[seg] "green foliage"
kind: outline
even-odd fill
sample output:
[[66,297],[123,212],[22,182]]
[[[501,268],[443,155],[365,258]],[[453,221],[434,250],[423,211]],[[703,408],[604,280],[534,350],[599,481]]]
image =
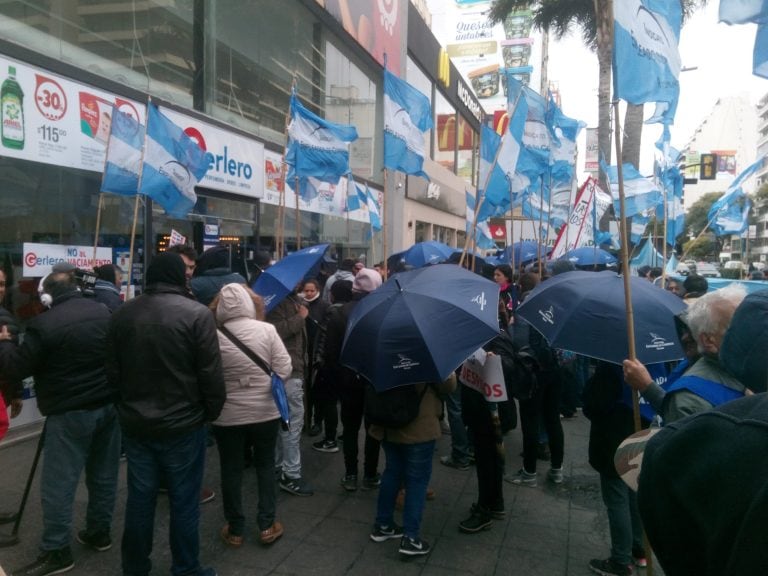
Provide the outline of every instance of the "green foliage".
[[698,236],[704,229],[708,227],[708,213],[713,203],[722,196],[722,192],[711,192],[705,194],[692,204],[686,212],[685,219],[685,227],[687,232],[694,237]]
[[716,261],[720,251],[719,249],[720,245],[716,238],[711,234],[705,234],[701,236],[689,241],[684,244],[684,252],[688,258],[698,261]]

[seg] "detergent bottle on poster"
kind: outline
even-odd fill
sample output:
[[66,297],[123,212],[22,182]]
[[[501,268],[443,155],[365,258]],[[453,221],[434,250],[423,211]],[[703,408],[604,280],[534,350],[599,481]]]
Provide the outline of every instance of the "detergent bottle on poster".
[[16,70],[15,66],[9,66],[9,75],[0,88],[0,125],[2,145],[7,148],[18,149],[24,149],[25,137],[23,109],[23,92],[16,78]]

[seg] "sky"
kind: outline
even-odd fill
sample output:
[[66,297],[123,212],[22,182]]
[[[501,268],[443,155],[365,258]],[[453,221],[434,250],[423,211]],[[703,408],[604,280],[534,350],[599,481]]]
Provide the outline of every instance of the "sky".
[[[752,72],[752,56],[756,26],[752,24],[735,26],[718,23],[718,0],[710,0],[707,7],[697,13],[683,25],[680,41],[681,66],[698,69],[680,73],[681,92],[674,125],[671,130],[673,147],[683,149],[697,128],[713,109],[718,98],[745,93],[754,105],[768,92],[768,80],[754,76]],[[567,115],[585,121],[589,127],[597,127],[597,102],[598,68],[596,55],[585,48],[578,31],[560,41],[551,39],[549,47],[549,80],[558,84],[562,98],[562,108]],[[644,174],[650,174],[653,166],[654,145],[661,132],[659,125],[646,125],[643,133],[640,171]],[[585,139],[583,131],[578,150],[584,151]],[[646,118],[653,112],[653,104],[646,106]],[[583,166],[583,158],[579,157],[579,166]]]

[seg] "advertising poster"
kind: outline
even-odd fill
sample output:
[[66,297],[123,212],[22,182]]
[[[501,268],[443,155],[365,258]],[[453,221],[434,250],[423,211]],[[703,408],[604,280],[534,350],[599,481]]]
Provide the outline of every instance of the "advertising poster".
[[15,60],[0,56],[0,151],[3,156],[98,172],[103,171],[113,106],[145,123],[145,108],[142,104],[122,98]]
[[93,246],[79,246],[37,243],[25,243],[23,245],[23,276],[28,278],[45,276],[51,272],[54,265],[60,262],[68,262],[80,269],[91,270],[96,266],[113,263],[112,247],[97,247],[95,261],[93,257],[94,253]]
[[540,55],[540,41],[532,35],[532,16],[529,10],[512,13],[503,24],[491,24],[487,17],[492,2],[485,0],[427,0],[432,17],[432,31],[446,50],[453,63],[471,87],[485,110],[490,113],[507,107],[505,73],[512,73],[517,79],[538,89],[539,76],[537,72]]
[[383,66],[386,53],[388,70],[399,76],[401,71],[400,55],[404,38],[404,28],[407,17],[407,4],[400,0],[378,0],[371,2],[365,2],[358,0],[315,0],[331,14],[358,43]]
[[206,152],[209,162],[209,170],[200,182],[199,186],[255,198],[262,198],[264,191],[264,174],[261,168],[264,158],[264,144],[221,129],[213,125],[163,107],[160,111],[177,125]]

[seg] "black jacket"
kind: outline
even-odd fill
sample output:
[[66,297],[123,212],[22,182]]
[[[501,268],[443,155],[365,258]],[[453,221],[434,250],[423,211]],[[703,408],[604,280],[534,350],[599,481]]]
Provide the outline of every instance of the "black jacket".
[[38,408],[43,415],[59,414],[73,410],[97,408],[113,401],[115,395],[108,385],[104,364],[107,327],[111,316],[108,309],[100,303],[84,297],[74,290],[55,299],[51,309],[37,316],[28,323],[22,345],[17,350],[9,343],[4,344],[1,363],[3,373],[8,371],[19,379],[34,375]]
[[[10,404],[11,400],[22,397],[23,393],[23,386],[21,380],[17,377],[13,378],[4,370],[0,370],[0,390],[7,406]],[[7,326],[8,331],[13,337],[12,342],[8,344],[7,353],[13,353],[13,348],[18,340],[18,325],[13,315],[5,308],[0,305],[0,327]],[[6,348],[1,348],[0,354],[5,354]]]
[[218,417],[225,400],[225,388],[217,332],[213,315],[209,309],[187,296],[185,288],[168,284],[159,283],[149,286],[144,294],[125,303],[114,312],[109,328],[107,351],[107,367],[110,383],[119,393],[120,399],[118,406],[122,425],[127,434],[138,437],[161,438],[191,431]]

